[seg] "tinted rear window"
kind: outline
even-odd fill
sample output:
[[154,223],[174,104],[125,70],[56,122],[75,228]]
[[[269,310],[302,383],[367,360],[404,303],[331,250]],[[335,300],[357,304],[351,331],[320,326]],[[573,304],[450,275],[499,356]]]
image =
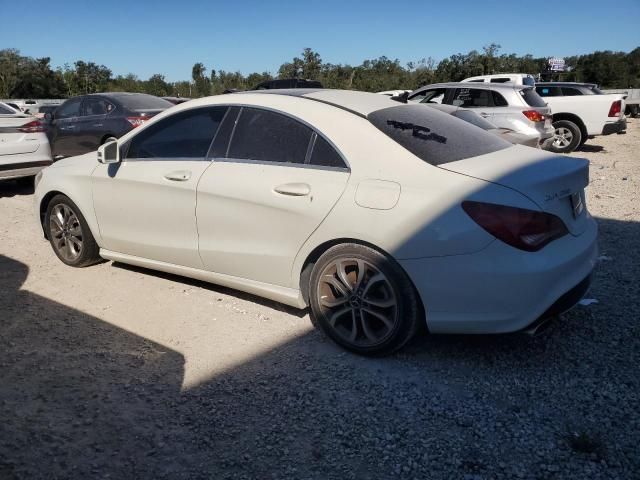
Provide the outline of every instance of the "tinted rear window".
[[133,110],[151,110],[166,109],[174,106],[171,102],[155,96],[142,94],[138,95],[124,96],[114,97],[126,108]]
[[545,107],[546,104],[540,95],[537,94],[533,88],[526,88],[519,91],[524,100],[529,106],[536,107]]
[[439,165],[485,154],[508,148],[511,144],[490,133],[452,116],[421,105],[400,105],[376,111],[370,114],[368,118],[374,126],[415,155],[431,165]]

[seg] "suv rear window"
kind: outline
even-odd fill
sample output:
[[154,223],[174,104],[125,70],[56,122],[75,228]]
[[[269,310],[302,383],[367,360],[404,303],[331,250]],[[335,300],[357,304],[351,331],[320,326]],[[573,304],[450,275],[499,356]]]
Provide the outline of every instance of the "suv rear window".
[[420,105],[409,105],[390,107],[372,112],[368,117],[370,122],[389,137],[424,161],[432,165],[440,165],[463,159],[490,153],[510,147],[510,143],[490,133],[445,113]]
[[536,91],[532,88],[527,88],[520,90],[520,94],[528,105],[532,107],[543,107],[547,106],[545,102]]

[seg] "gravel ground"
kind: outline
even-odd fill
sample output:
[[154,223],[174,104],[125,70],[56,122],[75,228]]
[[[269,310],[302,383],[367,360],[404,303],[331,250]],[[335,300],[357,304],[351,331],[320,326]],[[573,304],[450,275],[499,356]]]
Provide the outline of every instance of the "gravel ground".
[[639,286],[640,270],[640,121],[631,119],[627,135],[594,138],[576,155],[592,161],[588,203],[601,228],[601,259],[589,297],[599,302],[574,309],[540,336],[422,336],[393,358],[363,359],[343,352],[311,328],[307,314],[271,302],[202,283],[108,263],[77,271],[61,264],[37,234],[29,189],[9,183],[0,184],[0,457],[0,479],[106,478],[239,479],[607,479],[640,478]]

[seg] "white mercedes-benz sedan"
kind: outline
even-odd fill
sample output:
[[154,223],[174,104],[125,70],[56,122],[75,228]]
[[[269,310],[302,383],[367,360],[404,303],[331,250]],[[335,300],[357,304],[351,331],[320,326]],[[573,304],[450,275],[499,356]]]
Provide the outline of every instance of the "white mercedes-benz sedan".
[[382,95],[349,91],[300,89],[239,93],[198,99],[170,108],[139,128],[89,154],[63,160],[44,170],[36,179],[36,210],[45,234],[62,263],[77,267],[87,266],[103,258],[198,279],[233,288],[301,308],[309,307],[313,322],[341,346],[360,354],[384,354],[402,347],[423,324],[433,333],[499,333],[531,329],[548,317],[572,308],[587,290],[597,254],[597,228],[585,205],[584,189],[588,184],[588,161],[514,145],[450,115],[420,105],[400,103]]

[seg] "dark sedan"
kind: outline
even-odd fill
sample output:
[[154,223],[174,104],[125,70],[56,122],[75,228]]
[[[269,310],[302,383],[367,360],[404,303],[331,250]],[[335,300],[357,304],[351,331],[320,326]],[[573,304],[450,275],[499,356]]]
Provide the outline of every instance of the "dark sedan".
[[170,102],[155,96],[137,93],[129,93],[109,92],[111,93],[93,94],[71,98],[58,107],[52,115],[50,121],[49,131],[52,153],[54,157],[79,155],[96,150],[101,145],[111,139],[116,139],[143,123],[158,113],[174,105]]

